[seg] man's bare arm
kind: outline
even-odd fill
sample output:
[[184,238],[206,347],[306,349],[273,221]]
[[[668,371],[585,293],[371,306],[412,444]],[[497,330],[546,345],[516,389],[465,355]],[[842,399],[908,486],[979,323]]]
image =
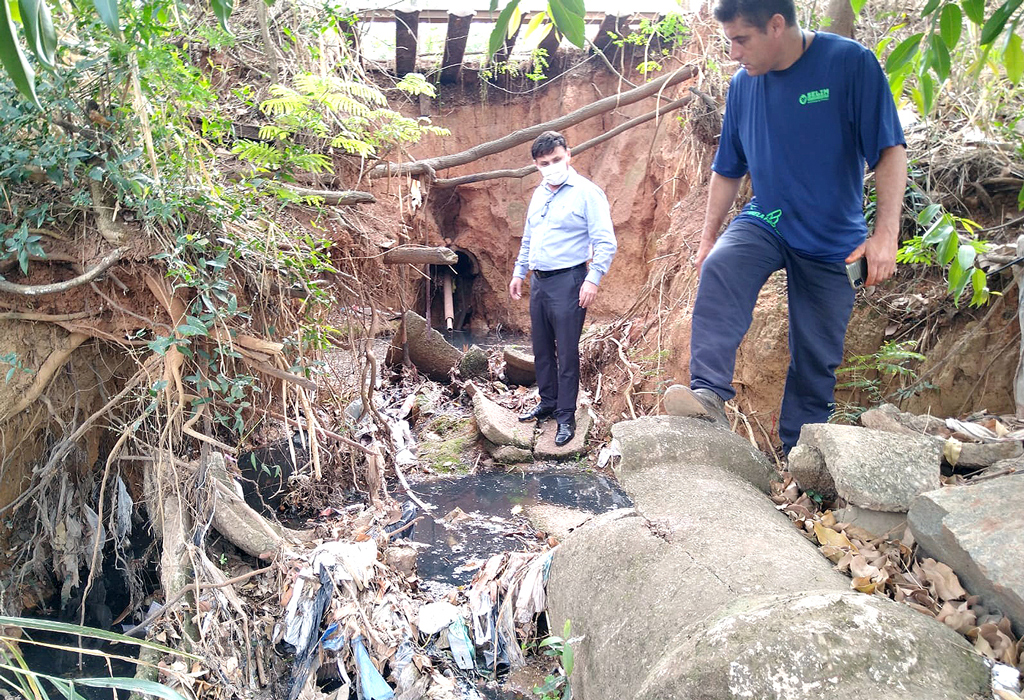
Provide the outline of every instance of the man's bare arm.
[[709,189],[709,196],[706,211],[704,227],[698,251],[694,260],[694,264],[699,274],[703,263],[714,245],[723,224],[737,196],[741,182],[741,178],[729,178],[716,173],[712,173]]
[[905,148],[901,144],[884,150],[875,168],[875,178],[877,198],[877,207],[874,230],[871,236],[848,256],[847,263],[866,256],[868,266],[868,276],[865,282],[866,286],[877,284],[892,276],[895,270],[895,259],[899,243],[900,219],[907,178],[907,157]]

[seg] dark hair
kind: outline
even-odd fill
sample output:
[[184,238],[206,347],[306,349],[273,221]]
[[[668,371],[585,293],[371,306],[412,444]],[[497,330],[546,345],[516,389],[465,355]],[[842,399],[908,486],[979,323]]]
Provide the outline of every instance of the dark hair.
[[763,32],[769,20],[776,14],[782,15],[788,27],[796,24],[796,12],[793,0],[719,0],[714,10],[715,19],[721,23],[730,22],[740,18]]
[[556,131],[545,131],[534,140],[531,149],[531,156],[535,161],[542,156],[552,153],[556,148],[561,147],[568,149],[567,141],[563,135]]

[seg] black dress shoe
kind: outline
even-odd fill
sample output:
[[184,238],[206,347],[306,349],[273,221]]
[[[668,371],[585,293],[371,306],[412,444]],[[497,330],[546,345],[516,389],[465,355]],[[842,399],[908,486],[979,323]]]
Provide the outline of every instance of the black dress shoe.
[[559,423],[557,426],[557,430],[554,442],[556,446],[560,447],[571,441],[575,434],[575,424],[566,422],[568,423]]
[[538,421],[543,420],[549,417],[553,414],[554,409],[541,406],[538,405],[537,407],[525,414],[521,414],[518,418],[519,422],[526,422],[532,420],[536,420]]

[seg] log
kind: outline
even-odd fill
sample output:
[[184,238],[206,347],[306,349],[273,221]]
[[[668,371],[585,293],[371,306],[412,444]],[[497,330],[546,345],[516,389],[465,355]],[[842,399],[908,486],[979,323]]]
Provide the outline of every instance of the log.
[[498,139],[483,143],[461,152],[402,164],[389,163],[376,166],[369,173],[370,177],[378,178],[390,175],[419,175],[430,174],[437,170],[468,164],[486,156],[502,152],[531,141],[546,130],[560,130],[611,110],[629,105],[655,94],[696,75],[696,67],[684,66],[676,71],[629,91],[609,96],[553,120],[517,131]]
[[404,264],[452,265],[458,262],[458,254],[448,248],[442,247],[400,246],[387,251],[383,254],[383,263],[387,265]]
[[[692,94],[667,104],[658,109],[627,121],[620,125],[571,149],[573,156],[578,155],[612,138],[622,132],[679,108],[693,100]],[[538,170],[534,164],[522,168],[498,170],[445,179],[438,179],[432,184],[438,188],[449,188],[472,183],[494,179],[505,178],[522,178]]]
[[[1024,340],[1022,345],[1014,382],[1015,413],[1018,418],[1024,418]],[[1015,266],[1014,271],[1014,276],[1017,282],[1018,290],[1018,319],[1020,326],[1024,331],[1024,266]],[[1016,246],[1017,257],[1024,256],[1024,234],[1017,237]]]
[[368,192],[345,190],[341,191],[312,189],[294,186],[286,185],[286,189],[302,197],[318,198],[323,199],[325,204],[336,206],[353,205],[365,203],[375,203],[376,199],[374,195]]
[[474,16],[473,12],[463,13],[450,12],[442,63],[442,69],[439,79],[440,83],[447,84],[457,83],[460,74],[470,28]]
[[395,10],[396,41],[396,75],[400,77],[415,71],[415,67],[417,51],[417,40],[419,16],[419,11],[405,12]]

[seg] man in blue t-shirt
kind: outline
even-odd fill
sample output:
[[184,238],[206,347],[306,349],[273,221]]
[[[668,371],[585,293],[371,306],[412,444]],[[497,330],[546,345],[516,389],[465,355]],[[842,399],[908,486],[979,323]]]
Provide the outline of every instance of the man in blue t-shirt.
[[[834,403],[835,370],[842,359],[844,338],[855,295],[846,272],[846,263],[867,259],[866,286],[878,283],[893,275],[907,168],[905,141],[889,86],[874,54],[854,41],[826,33],[805,31],[798,26],[793,0],[720,0],[714,13],[731,45],[731,57],[743,64],[730,84],[718,151],[714,162],[703,234],[694,262],[701,278],[693,310],[689,388],[676,384],[666,393],[666,410],[671,414],[701,416],[724,422],[724,402],[736,396],[732,384],[737,349],[750,324],[758,293],[773,271],[786,269],[788,290],[790,362],[779,422],[779,434],[786,453],[796,444],[803,424],[827,421]],[[874,232],[869,238],[862,208],[864,165],[875,171],[877,207]],[[719,232],[746,174],[750,173],[754,197],[719,237]]]

